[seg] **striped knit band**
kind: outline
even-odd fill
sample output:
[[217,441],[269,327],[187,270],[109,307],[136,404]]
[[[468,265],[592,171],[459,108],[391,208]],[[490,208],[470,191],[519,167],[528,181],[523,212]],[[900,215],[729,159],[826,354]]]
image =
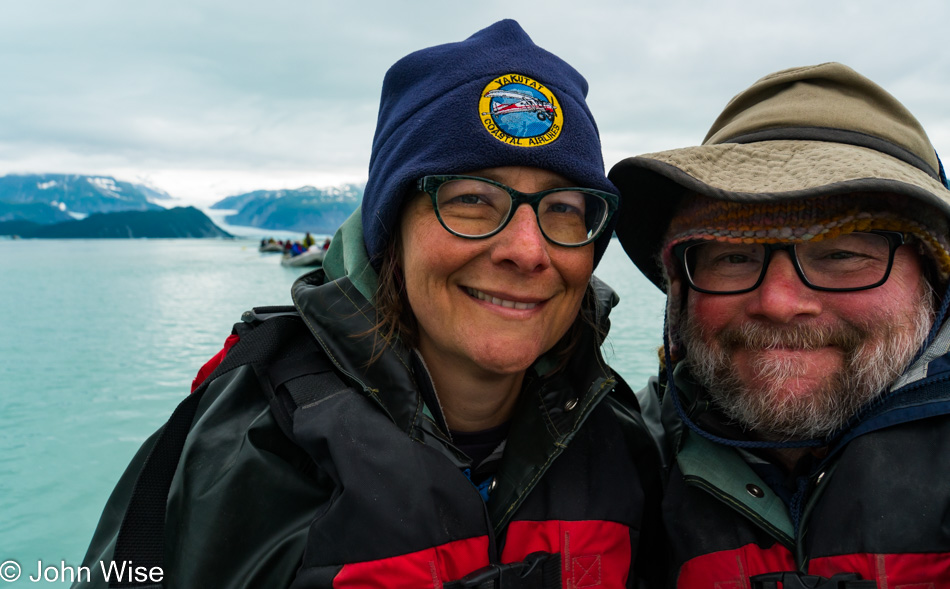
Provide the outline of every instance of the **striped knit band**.
[[676,274],[671,248],[682,242],[702,240],[717,240],[735,243],[770,243],[792,241],[815,241],[857,231],[890,230],[913,235],[921,244],[921,254],[932,258],[941,283],[946,284],[950,275],[950,242],[946,216],[915,199],[889,194],[870,194],[862,193],[783,201],[747,203],[721,200],[695,195],[684,198],[672,220],[664,241],[662,261],[668,277]]

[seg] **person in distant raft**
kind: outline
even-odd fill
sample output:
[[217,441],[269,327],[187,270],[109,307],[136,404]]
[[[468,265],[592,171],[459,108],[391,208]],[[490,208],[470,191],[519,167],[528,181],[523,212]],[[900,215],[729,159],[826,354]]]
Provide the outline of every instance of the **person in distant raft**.
[[648,403],[662,399],[662,421],[674,461],[662,509],[674,559],[668,585],[683,588],[950,588],[950,328],[945,326],[950,272],[950,192],[943,167],[921,124],[889,93],[846,66],[830,63],[775,72],[734,97],[713,125],[703,145],[634,157],[618,163],[609,173],[624,199],[616,230],[624,247],[641,271],[668,294],[665,373],[642,394]]
[[604,363],[600,350],[616,295],[591,275],[608,244],[619,197],[604,173],[598,130],[585,102],[587,81],[568,64],[535,44],[516,22],[505,19],[460,42],[423,49],[398,61],[386,74],[362,207],[337,231],[322,268],[301,277],[292,288],[294,307],[248,311],[223,350],[196,380],[196,389],[164,429],[146,442],[107,504],[85,562],[129,562],[161,568],[168,587],[407,587],[452,589],[466,587],[640,587],[659,556],[659,453],[642,420],[635,396]]

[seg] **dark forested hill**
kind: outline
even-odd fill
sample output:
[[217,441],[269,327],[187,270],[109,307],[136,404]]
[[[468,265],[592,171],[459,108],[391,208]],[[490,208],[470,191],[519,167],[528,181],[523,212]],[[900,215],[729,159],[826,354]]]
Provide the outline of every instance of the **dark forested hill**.
[[[36,226],[31,230],[19,234],[23,237],[40,238],[185,238],[232,237],[216,226],[204,213],[193,207],[177,207],[168,210],[150,211],[136,211],[94,214],[82,220],[71,221],[49,225]],[[1,231],[4,225],[0,225]]]

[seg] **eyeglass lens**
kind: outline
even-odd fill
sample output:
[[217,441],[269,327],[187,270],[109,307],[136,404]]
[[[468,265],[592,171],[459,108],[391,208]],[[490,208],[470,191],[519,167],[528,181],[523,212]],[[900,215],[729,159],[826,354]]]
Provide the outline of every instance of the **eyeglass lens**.
[[[510,194],[499,186],[473,179],[458,179],[445,182],[439,188],[437,194],[438,213],[446,227],[457,234],[474,237],[490,234],[501,226],[507,219],[513,203]],[[607,204],[600,196],[580,191],[566,190],[546,194],[537,205],[537,218],[542,231],[550,240],[564,244],[578,244],[589,240],[600,228],[606,216]]]
[[[828,239],[798,243],[794,245],[793,251],[807,282],[815,287],[842,290],[866,287],[879,283],[887,274],[891,259],[892,252],[889,240],[881,234],[855,232]],[[709,241],[693,245],[686,249],[684,257],[689,278],[696,287],[713,292],[732,292],[752,288],[762,274],[766,256],[766,247],[762,244],[736,244],[714,241]]]

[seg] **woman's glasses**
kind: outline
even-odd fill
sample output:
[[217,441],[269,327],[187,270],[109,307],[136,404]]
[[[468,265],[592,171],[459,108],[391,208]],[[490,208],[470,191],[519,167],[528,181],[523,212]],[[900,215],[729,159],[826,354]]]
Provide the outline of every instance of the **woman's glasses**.
[[618,197],[614,194],[586,188],[557,188],[529,194],[520,192],[501,183],[479,177],[455,175],[425,176],[418,181],[417,187],[430,195],[437,216],[444,228],[456,236],[472,239],[488,238],[505,228],[520,204],[528,204],[533,208],[541,231],[545,238],[555,244],[568,247],[579,247],[592,242],[600,236],[617,207]]

